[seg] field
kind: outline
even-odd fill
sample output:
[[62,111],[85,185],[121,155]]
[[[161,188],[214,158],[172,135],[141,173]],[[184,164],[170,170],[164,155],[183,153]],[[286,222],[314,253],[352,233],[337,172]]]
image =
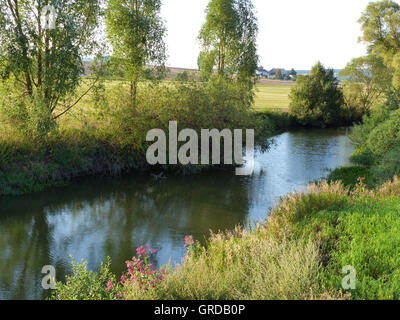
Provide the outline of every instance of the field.
[[296,84],[295,83],[279,81],[271,81],[263,83],[258,83],[256,87],[256,94],[254,108],[258,111],[264,111],[270,109],[278,109],[284,111],[288,111],[289,107],[289,95],[291,87]]

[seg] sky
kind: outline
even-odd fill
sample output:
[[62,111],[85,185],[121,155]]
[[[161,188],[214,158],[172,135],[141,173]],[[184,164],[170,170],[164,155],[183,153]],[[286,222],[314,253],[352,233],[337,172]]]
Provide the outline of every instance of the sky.
[[[260,59],[259,64],[267,69],[280,68],[302,70],[307,70],[319,60],[327,67],[341,69],[353,58],[361,56],[366,53],[365,45],[357,41],[362,32],[357,21],[370,1],[366,0],[252,0],[255,6],[259,24],[259,33],[257,42]],[[169,59],[167,65],[171,67],[197,68],[197,59],[200,49],[197,37],[200,29],[205,20],[205,9],[209,0],[164,0],[161,15],[165,19],[168,32],[166,40],[168,47]]]

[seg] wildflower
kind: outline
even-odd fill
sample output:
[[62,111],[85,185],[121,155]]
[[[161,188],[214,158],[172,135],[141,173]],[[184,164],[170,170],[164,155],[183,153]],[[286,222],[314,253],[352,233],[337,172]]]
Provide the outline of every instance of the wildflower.
[[186,236],[185,239],[185,247],[190,246],[192,246],[194,244],[193,237],[191,236]]
[[112,283],[110,279],[107,283],[107,286],[106,291],[108,291],[112,289]]

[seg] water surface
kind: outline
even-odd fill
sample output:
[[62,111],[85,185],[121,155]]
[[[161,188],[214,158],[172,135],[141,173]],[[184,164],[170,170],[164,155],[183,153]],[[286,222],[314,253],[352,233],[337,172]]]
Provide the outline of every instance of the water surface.
[[134,256],[136,248],[145,243],[160,250],[156,257],[158,265],[180,261],[184,254],[184,236],[193,235],[195,239],[203,241],[210,231],[231,229],[250,220],[255,222],[266,218],[269,209],[277,197],[304,187],[310,182],[326,176],[330,169],[349,164],[349,156],[353,150],[346,135],[346,130],[302,130],[282,134],[274,138],[274,144],[268,152],[256,154],[254,175],[247,177],[238,177],[232,172],[215,171],[193,176],[175,177],[159,180],[149,177],[133,175],[116,178],[91,178],[77,181],[67,187],[51,189],[40,193],[19,197],[0,198],[0,299],[40,299],[48,294],[41,289],[41,270],[44,265],[56,266],[58,280],[62,280],[70,270],[69,254],[77,261],[86,260],[90,269],[96,270],[100,263],[110,256],[113,262],[112,270],[120,275],[124,270],[124,262]]

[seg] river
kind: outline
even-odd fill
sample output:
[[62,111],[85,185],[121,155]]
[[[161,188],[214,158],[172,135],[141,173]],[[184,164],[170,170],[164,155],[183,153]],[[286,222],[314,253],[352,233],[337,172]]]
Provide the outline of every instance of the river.
[[231,229],[240,224],[259,221],[267,217],[268,209],[273,206],[277,197],[304,187],[310,182],[326,177],[330,169],[350,164],[349,157],[353,149],[348,139],[346,129],[323,130],[298,130],[285,133],[273,138],[274,142],[268,152],[257,152],[255,160],[255,171],[251,177],[236,177],[232,171],[214,171],[193,176],[174,177],[169,175],[166,179],[157,179],[147,176],[133,175],[116,178],[87,178],[76,181],[66,187],[60,187],[25,196],[0,198],[0,299],[40,299],[48,296],[48,291],[43,291],[41,285],[42,277],[41,270],[44,265],[55,265],[57,280],[61,280],[71,271],[69,254],[77,261],[83,259],[88,262],[88,268],[95,270],[109,255],[113,261],[112,270],[120,275],[124,270],[124,262],[133,256],[137,247],[146,244],[159,250],[156,256],[156,264],[161,265],[170,261],[179,263],[184,254],[184,236],[191,235],[197,240],[202,241],[213,231]]

